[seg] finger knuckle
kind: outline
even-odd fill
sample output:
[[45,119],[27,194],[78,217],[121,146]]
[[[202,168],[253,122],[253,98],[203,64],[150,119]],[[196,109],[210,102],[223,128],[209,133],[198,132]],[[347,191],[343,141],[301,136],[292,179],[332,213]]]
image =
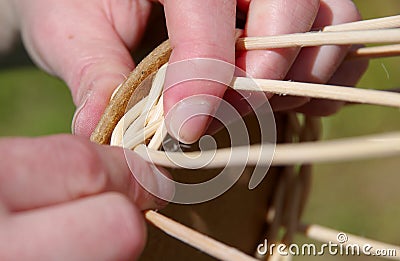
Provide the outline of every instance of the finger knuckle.
[[71,171],[70,170],[67,176],[67,188],[72,197],[75,198],[91,194],[105,191],[108,183],[107,169],[98,151],[93,144],[86,140],[79,138],[65,140],[68,144],[69,151],[64,153],[69,153],[72,157],[69,162]]

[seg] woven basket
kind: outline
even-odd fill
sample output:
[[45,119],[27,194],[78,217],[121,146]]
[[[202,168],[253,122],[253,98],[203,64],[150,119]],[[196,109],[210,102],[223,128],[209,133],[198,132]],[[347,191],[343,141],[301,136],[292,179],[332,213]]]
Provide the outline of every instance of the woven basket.
[[[143,255],[143,260],[214,260],[214,258],[225,260],[254,260],[253,256],[257,256],[257,247],[267,239],[269,244],[276,243],[291,244],[296,233],[300,232],[310,237],[324,242],[331,241],[335,242],[338,232],[318,226],[308,226],[301,223],[301,216],[309,194],[311,178],[311,163],[315,161],[328,161],[345,159],[392,155],[400,154],[400,137],[399,133],[362,138],[350,139],[332,143],[326,142],[317,142],[320,136],[320,122],[318,118],[298,116],[294,113],[275,113],[277,132],[277,147],[274,167],[270,169],[266,179],[254,190],[247,190],[252,167],[247,168],[237,183],[226,193],[214,200],[196,205],[179,205],[171,204],[161,212],[149,211],[145,212],[146,219],[155,226],[149,226],[149,241]],[[400,42],[400,29],[392,29],[400,26],[400,16],[384,18],[329,27],[321,32],[259,38],[243,38],[238,40],[237,49],[254,49],[281,48],[297,46],[314,46],[330,44],[386,43]],[[103,144],[110,144],[112,135],[121,119],[127,111],[149,94],[149,87],[139,87],[144,80],[158,71],[160,67],[168,61],[171,50],[168,41],[158,47],[141,62],[116,92],[92,136],[93,141]],[[348,88],[344,87],[277,81],[256,80],[263,90],[279,94],[283,93],[299,96],[339,100],[355,103],[367,103],[400,108],[400,94],[389,92]],[[386,45],[381,47],[361,48],[351,53],[348,58],[368,58],[398,55],[400,51],[399,45]],[[193,175],[187,175],[188,170],[174,168],[171,173],[182,182],[193,183]],[[347,243],[367,243],[382,247],[400,249],[396,247],[352,236]],[[213,177],[219,170],[196,170],[205,178]],[[252,117],[246,119],[249,128],[257,128]],[[257,257],[263,259],[278,257],[265,255]],[[159,160],[157,164],[169,166],[166,162]],[[149,140],[142,139],[141,144],[148,144]],[[218,134],[217,139],[224,139],[223,134]],[[152,139],[157,128],[148,136]],[[338,155],[338,148],[345,152]],[[143,129],[153,127],[143,125]],[[241,88],[239,79],[236,83]],[[294,151],[290,155],[286,151]],[[381,141],[376,143],[373,139]]]

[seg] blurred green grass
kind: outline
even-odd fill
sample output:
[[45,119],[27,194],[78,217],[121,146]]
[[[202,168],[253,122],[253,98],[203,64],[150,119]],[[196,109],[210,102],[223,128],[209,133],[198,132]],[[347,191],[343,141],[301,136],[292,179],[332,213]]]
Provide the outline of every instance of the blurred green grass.
[[[357,161],[353,162],[316,165],[315,170],[312,193],[303,221],[310,223],[315,223],[364,236],[400,245],[400,197],[397,186],[400,182],[400,156],[391,158]],[[67,87],[59,80],[47,75],[31,65],[25,57],[21,65],[3,66],[0,70],[0,136],[37,136],[58,133],[69,133],[74,107]],[[324,138],[328,139],[362,135],[389,131],[400,130],[400,111],[396,109],[385,108],[374,106],[354,105],[346,107],[337,114],[323,119],[324,125]],[[357,86],[365,88],[386,89],[400,86],[400,57],[371,60],[369,69]],[[357,4],[364,18],[370,18],[398,14],[400,10],[400,0],[356,0]],[[326,256],[325,260],[348,260],[352,258]],[[299,236],[299,241],[310,241]],[[311,258],[299,257],[298,260]]]
[[[366,160],[331,164],[319,164],[314,167],[313,185],[310,199],[308,203],[304,217],[304,222],[312,224],[319,224],[339,230],[394,244],[400,246],[400,196],[398,188],[400,181],[400,157],[391,157],[392,158]],[[361,105],[354,105],[346,107],[335,115],[323,119],[324,129],[324,138],[329,139],[400,130],[400,110],[375,106]],[[358,84],[361,88],[387,89],[400,87],[400,57],[371,60],[368,70]],[[355,0],[357,5],[364,19],[400,14],[400,0],[386,0],[382,1],[370,0]],[[364,260],[365,257],[324,256],[324,260]],[[310,240],[298,235],[299,242],[310,242]],[[299,257],[295,260],[307,260],[319,258]],[[368,260],[381,260],[369,256]]]
[[70,132],[70,124],[74,110],[69,92],[65,85],[61,81],[50,76],[34,67],[20,67],[22,68],[4,69],[0,71],[0,117],[1,121],[0,132],[0,136],[35,136],[59,133],[66,133]]

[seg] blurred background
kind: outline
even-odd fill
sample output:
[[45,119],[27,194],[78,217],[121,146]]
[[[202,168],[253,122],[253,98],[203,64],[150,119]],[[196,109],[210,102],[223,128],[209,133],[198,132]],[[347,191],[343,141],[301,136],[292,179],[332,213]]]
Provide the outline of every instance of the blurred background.
[[[312,194],[304,218],[305,223],[315,223],[340,230],[398,245],[400,245],[400,193],[398,189],[400,184],[400,156],[389,158],[320,165],[315,166]],[[70,125],[75,108],[68,90],[63,82],[48,75],[34,66],[27,55],[21,44],[17,44],[10,54],[0,55],[0,136],[36,136],[60,133],[70,133]],[[396,109],[384,108],[376,106],[358,105],[344,107],[338,114],[323,119],[324,127],[324,139],[329,139],[362,135],[400,130],[400,111]],[[371,60],[369,69],[357,86],[364,88],[385,89],[400,87],[400,57]],[[400,14],[400,0],[355,0],[364,19]],[[335,257],[326,256],[327,260],[347,260],[355,258]],[[309,241],[299,235],[298,240],[302,242]],[[296,260],[307,259],[300,257]]]

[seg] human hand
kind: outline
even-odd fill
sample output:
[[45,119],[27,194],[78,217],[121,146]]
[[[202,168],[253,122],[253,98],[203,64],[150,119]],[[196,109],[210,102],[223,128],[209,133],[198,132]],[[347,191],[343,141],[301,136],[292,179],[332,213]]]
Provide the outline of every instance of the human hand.
[[89,137],[97,124],[114,90],[126,77],[134,67],[134,63],[131,57],[130,50],[138,43],[145,28],[151,5],[148,0],[107,0],[103,1],[93,0],[66,0],[62,1],[46,0],[14,0],[16,12],[20,18],[20,26],[22,35],[26,48],[35,62],[46,71],[63,79],[69,87],[75,104],[77,108],[73,125],[73,132],[79,135]]
[[[197,1],[177,0],[171,1],[165,0],[165,9],[170,40],[173,47],[170,62],[174,62],[201,57],[217,59],[233,64],[244,70],[250,76],[256,78],[279,79],[350,86],[356,84],[366,68],[368,62],[362,61],[343,61],[351,46],[326,46],[300,49],[294,48],[267,50],[257,50],[237,53],[235,58],[235,1]],[[360,19],[359,12],[351,0],[296,0],[292,1],[274,0],[237,0],[238,9],[247,15],[244,36],[264,36],[304,32],[311,30],[317,30],[325,26],[355,21]],[[178,84],[167,90],[164,94],[164,105],[166,113],[175,107],[171,117],[167,119],[167,127],[172,134],[188,144],[195,141],[202,135],[208,124],[209,120],[207,116],[199,116],[190,118],[187,111],[192,111],[196,114],[212,115],[218,105],[209,100],[181,103],[182,100],[193,95],[209,95],[221,97],[233,104],[240,102],[237,95],[223,85],[213,82],[192,81]],[[332,114],[340,107],[341,103],[332,101],[311,99],[287,96],[273,96],[267,93],[273,110],[295,110],[312,115],[322,116]],[[174,82],[174,74],[167,71],[166,82]],[[231,71],[225,71],[225,78],[233,77],[233,67]],[[237,106],[243,115],[250,108]],[[211,75],[218,70],[210,70]],[[190,62],[185,64],[190,67]]]
[[146,232],[141,210],[163,206],[163,202],[152,196],[144,190],[136,182],[125,160],[134,161],[129,165],[136,175],[141,175],[154,186],[158,186],[162,194],[166,188],[158,184],[149,165],[133,152],[123,150],[119,148],[96,145],[82,138],[64,135],[42,138],[17,138],[0,140],[0,260],[130,260],[139,256],[145,244]]
[[[121,1],[111,0],[100,1],[94,0],[81,1],[75,0],[63,1],[41,0],[15,0],[21,19],[21,26],[26,45],[35,60],[48,71],[64,79],[71,88],[73,98],[78,108],[74,119],[74,130],[76,134],[89,136],[100,118],[112,92],[120,83],[134,66],[129,51],[139,40],[145,26],[150,9],[150,2],[143,0],[134,1],[130,0]],[[175,62],[196,58],[208,58],[221,60],[242,68],[251,76],[257,78],[280,79],[354,86],[367,66],[364,61],[343,61],[350,46],[329,46],[301,49],[297,48],[241,52],[235,58],[235,33],[236,1],[204,0],[161,0],[164,5],[170,40],[174,49],[169,62]],[[237,0],[237,6],[242,12],[248,14],[244,36],[264,36],[308,31],[328,25],[354,21],[360,19],[357,9],[350,0],[296,0],[292,1],[274,0]],[[167,117],[166,124],[169,132],[182,141],[188,143],[194,142],[204,133],[209,121],[208,116],[197,116],[188,121],[180,128],[187,116],[188,108],[195,113],[212,114],[219,105],[214,102],[200,100],[194,103],[181,103],[182,99],[198,94],[229,98],[225,85],[209,82],[192,81],[176,85],[164,93],[164,108],[167,115],[174,106],[173,119]],[[335,111],[340,103],[294,97],[273,97],[269,94],[271,104],[275,110],[286,110],[295,109],[309,114],[326,115]],[[234,74],[233,69],[225,71],[218,77],[229,79]],[[172,73],[167,71],[166,82],[172,82]]]

